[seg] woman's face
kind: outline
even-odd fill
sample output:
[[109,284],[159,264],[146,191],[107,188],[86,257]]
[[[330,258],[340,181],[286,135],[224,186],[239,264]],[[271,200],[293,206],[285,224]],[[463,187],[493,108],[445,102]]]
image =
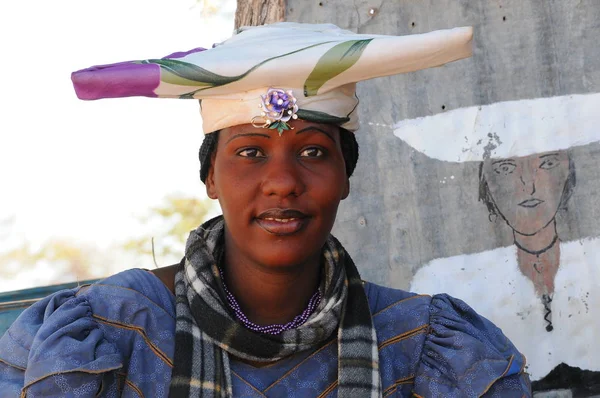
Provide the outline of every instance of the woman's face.
[[560,204],[564,187],[569,175],[569,161],[567,153],[563,151],[559,151],[505,159],[491,159],[484,161],[483,172],[495,205],[508,224],[517,232],[524,235],[533,235],[549,224],[554,218]]
[[317,258],[333,226],[339,202],[349,194],[349,183],[340,144],[339,129],[334,126],[295,120],[289,124],[294,128],[279,135],[277,130],[256,128],[249,124],[236,126],[221,130],[218,145],[206,183],[208,196],[219,201],[226,224],[227,251],[233,250],[247,260],[265,266],[293,266]]

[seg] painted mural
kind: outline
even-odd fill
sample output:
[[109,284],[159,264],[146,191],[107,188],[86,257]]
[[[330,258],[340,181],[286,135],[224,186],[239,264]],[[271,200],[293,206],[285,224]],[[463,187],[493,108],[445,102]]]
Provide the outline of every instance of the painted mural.
[[512,231],[512,245],[482,252],[435,259],[421,266],[416,272],[411,284],[411,290],[431,294],[445,292],[462,299],[497,324],[526,356],[531,380],[541,380],[560,364],[595,372],[600,371],[600,238],[592,236],[570,241],[561,238],[557,226],[559,212],[567,217],[579,208],[569,199],[582,182],[577,180],[577,160],[573,155],[573,149],[600,142],[600,94],[588,94],[495,103],[491,105],[463,108],[428,117],[402,121],[395,126],[394,134],[418,151],[433,159],[449,162],[477,162],[479,169],[478,192],[474,192],[474,206],[486,206],[488,217],[480,223],[505,223]]

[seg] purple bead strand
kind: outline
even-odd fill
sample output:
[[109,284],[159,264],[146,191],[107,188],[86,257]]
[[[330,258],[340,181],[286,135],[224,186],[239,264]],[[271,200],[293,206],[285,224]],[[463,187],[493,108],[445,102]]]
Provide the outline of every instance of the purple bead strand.
[[223,271],[220,269],[223,286],[229,306],[233,310],[236,317],[245,327],[253,331],[266,334],[276,335],[280,334],[284,331],[296,328],[305,323],[318,306],[321,300],[321,294],[318,289],[309,301],[308,305],[302,313],[298,315],[291,321],[285,324],[263,325],[265,326],[258,325],[249,320],[245,314],[244,314],[232,293],[226,287],[223,276]]

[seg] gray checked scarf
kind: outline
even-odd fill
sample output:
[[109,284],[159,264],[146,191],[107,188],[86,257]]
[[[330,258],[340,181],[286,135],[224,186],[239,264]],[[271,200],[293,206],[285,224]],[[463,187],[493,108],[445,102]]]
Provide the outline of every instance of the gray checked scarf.
[[174,363],[169,396],[173,398],[198,397],[232,397],[232,388],[229,355],[252,361],[274,361],[307,350],[314,350],[330,339],[337,330],[338,352],[338,397],[382,397],[377,341],[367,300],[358,271],[347,252],[333,236],[329,237],[323,249],[324,262],[321,302],[315,311],[304,324],[295,329],[285,331],[278,335],[259,334],[248,329],[236,320],[226,301],[218,265],[224,249],[224,219],[220,216],[205,223],[189,235],[185,255],[175,279],[176,305],[176,334]]

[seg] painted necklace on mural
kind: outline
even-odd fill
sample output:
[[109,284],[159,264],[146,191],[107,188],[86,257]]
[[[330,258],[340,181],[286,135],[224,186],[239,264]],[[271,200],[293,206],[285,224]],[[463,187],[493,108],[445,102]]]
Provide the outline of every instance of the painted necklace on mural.
[[296,316],[293,320],[285,324],[277,324],[260,326],[254,323],[248,319],[241,309],[235,298],[225,285],[223,270],[219,267],[224,291],[229,305],[238,320],[247,328],[253,331],[266,334],[276,335],[280,334],[284,331],[296,328],[305,323],[318,306],[321,300],[321,294],[319,290],[315,292],[309,301],[308,305],[301,314]]
[[[547,332],[552,332],[554,327],[553,328],[552,315],[552,308],[551,304],[553,299],[553,294],[542,294],[542,301],[544,308],[544,314],[543,318],[546,323],[546,327],[545,328]],[[524,247],[517,242],[517,240],[514,241],[515,245],[520,249],[532,255],[536,255],[539,261],[540,255],[544,253],[554,246],[558,240],[558,236],[559,235],[555,234],[553,239],[548,246],[539,250],[530,250]],[[539,275],[542,272],[538,268],[538,264],[537,262],[532,265],[534,269]]]
[[539,250],[532,250],[528,249],[521,245],[520,245],[516,239],[514,241],[515,245],[520,249],[532,255],[535,255],[539,257],[540,255],[547,251],[554,246],[558,239],[558,235],[555,235],[553,239],[549,245]]

